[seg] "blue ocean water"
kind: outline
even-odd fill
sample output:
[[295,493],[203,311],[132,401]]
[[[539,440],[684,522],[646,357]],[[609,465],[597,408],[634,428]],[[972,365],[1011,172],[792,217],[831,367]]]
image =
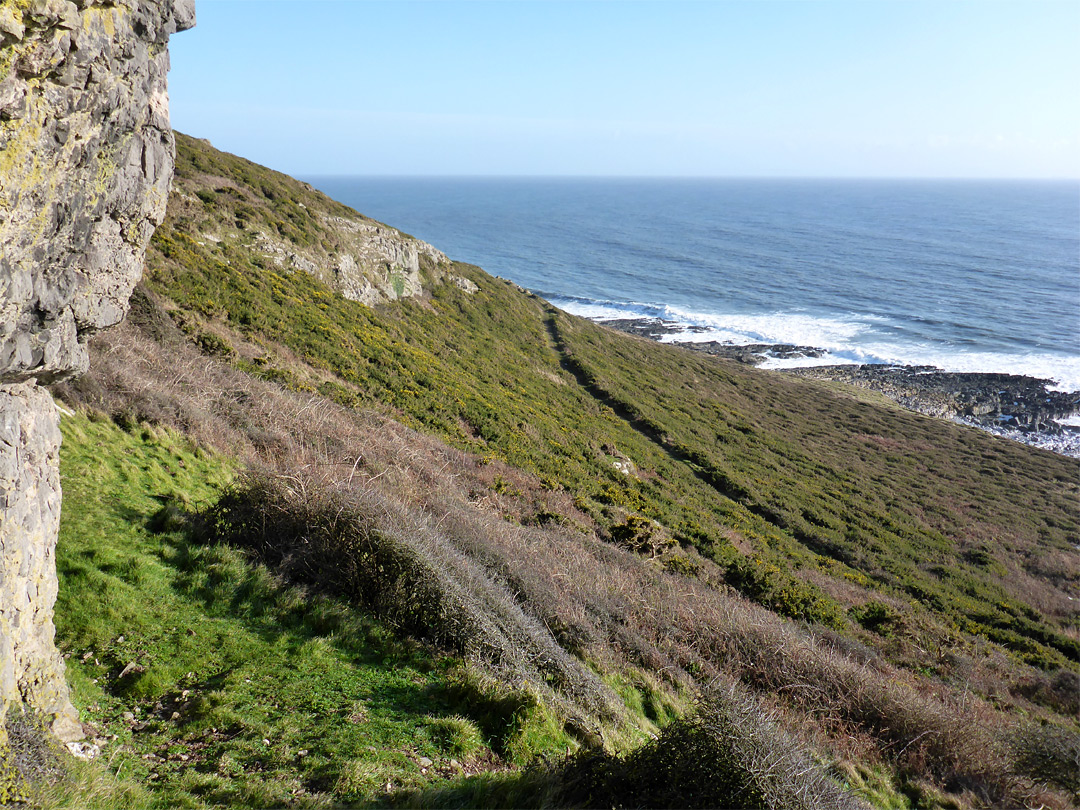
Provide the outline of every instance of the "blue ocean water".
[[570,312],[592,318],[656,316],[705,329],[678,338],[746,343],[794,343],[828,349],[825,359],[793,361],[804,364],[874,362],[935,365],[946,370],[1020,373],[1055,380],[1058,388],[1080,390],[1080,185],[1075,181],[672,179],[319,178],[308,178],[316,187],[367,215],[428,241],[455,259],[470,262],[532,290]]

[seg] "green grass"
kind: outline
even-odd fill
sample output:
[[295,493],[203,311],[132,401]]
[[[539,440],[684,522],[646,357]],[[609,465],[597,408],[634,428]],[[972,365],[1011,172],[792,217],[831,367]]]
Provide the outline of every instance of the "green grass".
[[[318,214],[360,216],[284,176],[178,136],[177,182],[187,197],[172,199],[169,215],[152,242],[147,283],[181,308],[177,317],[197,341],[207,323],[267,349],[256,361],[235,359],[236,366],[296,390],[318,392],[346,405],[380,408],[463,449],[490,455],[538,476],[547,488],[572,492],[579,507],[614,537],[628,519],[657,521],[678,544],[694,547],[726,569],[730,585],[785,616],[850,631],[852,606],[815,583],[834,579],[841,590],[862,589],[864,602],[879,593],[908,604],[909,627],[955,645],[973,637],[1000,645],[1020,660],[1051,671],[1080,659],[1080,647],[1062,618],[1042,612],[1018,573],[1044,579],[1044,559],[1071,553],[1080,535],[1075,509],[1077,462],[1028,450],[970,430],[861,401],[827,386],[752,370],[622,335],[556,312],[541,300],[469,266],[456,264],[454,272],[476,281],[481,291],[471,296],[449,284],[429,284],[429,297],[375,310],[344,299],[313,276],[274,268],[261,254],[248,227],[229,229],[240,210],[263,231],[295,233],[296,245],[334,243]],[[1057,565],[1053,586],[1060,591],[1080,584],[1080,574]],[[304,375],[273,346],[284,345],[316,370]],[[201,190],[208,172],[237,186],[215,192]],[[622,457],[631,459],[638,473],[627,476],[613,466]],[[199,244],[202,230],[220,231],[222,241]]]
[[[474,679],[461,662],[392,636],[383,627],[344,604],[282,585],[264,568],[249,564],[238,550],[195,543],[179,509],[166,521],[162,502],[207,505],[234,473],[230,461],[191,447],[181,436],[143,425],[126,432],[109,421],[80,414],[62,420],[64,509],[58,555],[60,594],[56,610],[59,647],[66,656],[74,703],[99,737],[117,736],[104,747],[105,768],[86,766],[60,790],[60,805],[199,807],[235,804],[252,807],[323,806],[327,800],[369,802],[393,789],[423,787],[452,774],[450,762],[491,756],[492,746],[506,750],[510,759],[526,760],[545,750],[561,750],[566,740],[541,707],[525,713],[518,729],[501,740],[483,733],[484,687],[474,687],[471,701],[455,700],[460,682]],[[433,761],[422,774],[421,756]]]

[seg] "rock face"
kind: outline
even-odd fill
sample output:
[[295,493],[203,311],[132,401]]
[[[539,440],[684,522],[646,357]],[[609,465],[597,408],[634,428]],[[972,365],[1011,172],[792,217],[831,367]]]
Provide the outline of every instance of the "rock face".
[[[255,244],[258,250],[278,267],[306,272],[338,290],[346,298],[370,306],[422,294],[425,274],[430,282],[441,280],[452,263],[447,256],[429,244],[390,227],[370,220],[324,215],[320,218],[327,232],[333,233],[337,240],[333,253],[327,256],[321,245],[318,250],[291,245],[261,232],[256,235]],[[204,238],[221,239],[205,233]]]
[[[341,295],[370,307],[389,301],[421,295],[425,270],[430,281],[441,281],[451,263],[443,252],[394,228],[368,220],[326,215],[322,220],[328,231],[334,232],[339,241],[338,251],[327,257],[324,253],[275,240],[261,232],[256,235],[255,244],[259,252],[279,267],[288,270],[302,270],[336,289]],[[218,239],[210,234],[203,234],[204,239]]]
[[335,268],[333,283],[345,297],[370,305],[386,300],[393,300],[418,295],[422,290],[421,257],[426,258],[433,267],[450,266],[449,258],[426,242],[402,235],[395,229],[375,223],[333,217],[328,219],[340,229],[357,236],[352,251],[341,255]]
[[62,668],[53,644],[52,609],[57,593],[54,553],[60,516],[61,497],[58,464],[60,437],[58,414],[48,393],[32,385],[0,386],[0,492],[4,493],[0,502],[0,537],[2,541],[0,580],[0,692],[5,698],[4,712],[17,699],[51,718],[54,731],[63,739],[76,739],[82,735],[76,714],[69,701]]
[[58,415],[49,395],[34,386],[84,372],[89,361],[84,342],[91,333],[120,321],[141,271],[148,239],[164,214],[173,164],[173,140],[169,123],[166,82],[169,35],[194,25],[194,0],[0,0],[0,515],[0,726],[11,705],[25,704],[47,716],[60,739],[76,739],[82,734],[64,682],[64,667],[54,647],[52,613],[56,594],[55,549],[60,507]]

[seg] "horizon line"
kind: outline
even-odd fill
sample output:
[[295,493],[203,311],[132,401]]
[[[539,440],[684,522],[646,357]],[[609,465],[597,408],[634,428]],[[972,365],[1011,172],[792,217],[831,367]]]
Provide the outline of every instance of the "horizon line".
[[774,180],[797,181],[827,180],[832,181],[978,181],[1001,182],[1015,181],[1026,182],[1080,182],[1080,177],[1022,176],[913,175],[797,175],[735,174],[698,175],[680,174],[539,174],[517,173],[498,174],[478,173],[358,173],[290,172],[277,169],[298,179],[311,178],[417,179],[522,180],[729,180]]

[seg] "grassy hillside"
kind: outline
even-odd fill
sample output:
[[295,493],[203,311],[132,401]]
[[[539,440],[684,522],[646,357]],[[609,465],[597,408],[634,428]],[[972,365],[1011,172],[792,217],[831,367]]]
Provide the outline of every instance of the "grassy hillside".
[[[127,324],[94,340],[93,373],[57,392],[71,404],[109,414],[117,425],[76,417],[66,434],[65,525],[66,541],[61,600],[113,588],[133,605],[84,627],[57,612],[83,713],[114,726],[124,711],[167,712],[192,672],[242,730],[226,740],[225,721],[153,726],[146,749],[213,750],[195,763],[129,771],[159,803],[402,801],[431,805],[666,805],[842,806],[845,788],[881,806],[983,805],[1031,801],[1067,806],[1076,730],[1078,554],[1077,462],[899,410],[856,391],[763,372],[624,335],[566,315],[512,284],[460,263],[451,272],[478,285],[472,292],[428,268],[424,294],[375,309],[345,299],[316,275],[276,263],[265,236],[332,259],[339,244],[331,217],[358,217],[304,185],[179,135],[177,173],[168,218],[154,237],[145,280]],[[387,697],[366,709],[367,750],[347,722],[346,702],[381,689]],[[319,719],[303,720],[304,697],[282,673],[301,665],[299,682],[325,684]],[[78,482],[114,482],[116,510],[79,506]],[[260,690],[240,661],[255,661],[277,686]],[[147,604],[158,606],[194,635],[165,630]],[[90,438],[110,453],[78,459]],[[106,471],[143,458],[142,473]]]
[[[269,270],[244,229],[216,243],[198,245],[199,217],[231,217],[219,199],[207,212],[188,211],[186,232],[169,219],[156,238],[147,284],[186,311],[208,314],[210,325],[235,329],[248,340],[280,343],[329,377],[321,382],[293,380],[271,350],[252,359],[251,370],[303,390],[305,385],[349,405],[383,404],[409,425],[420,426],[464,449],[494,455],[539,477],[549,489],[570,491],[606,530],[630,512],[658,520],[675,539],[741,571],[748,590],[769,591],[769,566],[814,568],[821,574],[919,602],[962,631],[990,638],[1046,668],[1080,657],[1080,645],[1063,631],[1076,617],[1062,589],[1077,586],[1080,570],[1063,563],[1080,539],[1076,515],[1077,463],[1047,454],[1034,454],[973,431],[878,407],[780,375],[755,372],[614,333],[556,312],[540,300],[472,268],[458,267],[482,287],[472,296],[449,284],[433,287],[430,298],[378,312],[333,296],[309,274]],[[785,580],[792,602],[773,596],[771,605],[793,616],[842,625],[837,603],[808,582]],[[211,162],[191,142],[181,141],[178,188],[184,190],[193,166]],[[614,466],[624,456],[638,469],[628,476]],[[257,171],[244,162],[234,162],[233,177]],[[318,211],[318,198],[308,193],[304,211]],[[1039,592],[1047,582],[1060,595]]]

